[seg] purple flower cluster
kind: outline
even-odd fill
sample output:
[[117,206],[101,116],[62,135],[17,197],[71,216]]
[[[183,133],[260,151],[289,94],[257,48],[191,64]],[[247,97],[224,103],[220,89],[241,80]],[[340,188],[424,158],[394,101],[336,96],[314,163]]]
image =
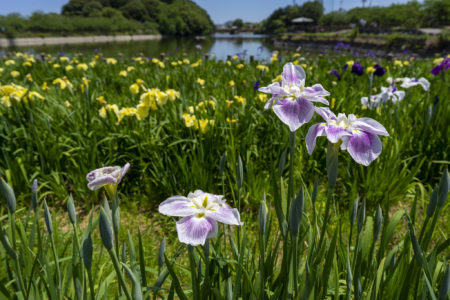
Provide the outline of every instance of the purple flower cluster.
[[[364,67],[358,62],[356,62],[351,65],[351,72],[358,75],[359,76],[363,75],[364,71]],[[350,67],[349,66],[348,64],[345,64],[342,69],[345,71],[346,70]]]
[[364,68],[359,62],[355,62],[352,67],[352,68],[351,72],[358,75],[359,76],[363,75],[364,73]]
[[330,75],[334,75],[339,81],[341,78],[341,76],[336,69],[332,69],[329,73]]
[[381,77],[382,76],[386,73],[386,69],[378,64],[377,64],[374,66],[375,70],[374,75]]
[[337,48],[350,48],[351,46],[350,44],[346,44],[342,42],[338,42],[336,45]]
[[258,80],[253,84],[253,88],[256,92],[258,90],[260,85],[260,81]]
[[430,72],[434,75],[436,76],[440,74],[443,71],[445,71],[449,69],[450,67],[450,60],[448,57],[445,59],[439,64],[432,68]]

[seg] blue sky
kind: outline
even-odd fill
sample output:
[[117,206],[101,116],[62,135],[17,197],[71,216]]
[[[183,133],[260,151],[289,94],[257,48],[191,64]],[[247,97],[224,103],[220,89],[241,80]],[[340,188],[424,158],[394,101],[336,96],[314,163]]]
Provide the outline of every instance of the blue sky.
[[[228,0],[224,1],[220,0],[193,0],[202,7],[207,10],[213,20],[217,25],[236,18],[240,18],[245,21],[258,22],[266,18],[277,8],[292,4],[294,0]],[[34,11],[39,10],[45,12],[60,12],[61,8],[69,0],[0,0],[2,2],[0,8],[0,15],[4,15],[13,12],[19,12],[23,15],[29,15]],[[342,1],[342,8],[347,9],[362,5],[362,0],[323,0],[326,11],[337,10],[340,6],[340,2]],[[381,6],[387,6],[393,3],[405,3],[409,0],[367,0],[368,5],[371,1],[372,6],[378,5]],[[300,5],[307,0],[296,0],[296,3]]]

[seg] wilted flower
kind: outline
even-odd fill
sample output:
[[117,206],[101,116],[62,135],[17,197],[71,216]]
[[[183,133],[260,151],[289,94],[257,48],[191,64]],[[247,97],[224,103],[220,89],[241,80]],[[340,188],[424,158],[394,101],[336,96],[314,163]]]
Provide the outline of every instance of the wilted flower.
[[217,235],[218,231],[218,222],[231,225],[241,225],[239,212],[227,205],[223,195],[216,195],[204,192],[197,189],[194,193],[189,193],[187,197],[181,196],[174,196],[167,199],[159,205],[159,213],[170,216],[184,217],[176,223],[177,232],[180,242],[195,246],[204,244],[207,238],[211,238]]
[[370,118],[358,118],[351,113],[348,117],[341,113],[337,116],[327,108],[316,108],[317,113],[323,117],[326,122],[316,124],[310,127],[306,136],[306,144],[309,155],[314,149],[317,136],[326,136],[331,143],[338,143],[340,139],[342,142],[340,146],[342,150],[347,150],[352,158],[358,163],[367,166],[380,155],[383,147],[378,135],[390,136],[385,128],[378,122]]
[[272,108],[274,112],[280,119],[284,123],[289,126],[290,131],[294,132],[302,125],[310,121],[314,113],[314,106],[312,102],[319,102],[327,105],[330,103],[323,97],[331,95],[324,89],[321,84],[316,84],[311,87],[305,87],[305,79],[306,77],[304,69],[300,66],[289,63],[283,67],[283,71],[281,75],[281,82],[275,82],[266,87],[259,88],[259,91],[272,94],[272,98],[268,100],[265,106],[266,109]]
[[117,166],[110,166],[97,169],[90,172],[85,176],[88,181],[88,188],[92,190],[97,190],[104,186],[107,192],[110,196],[114,194],[118,185],[128,170],[131,164],[127,163],[123,167]]

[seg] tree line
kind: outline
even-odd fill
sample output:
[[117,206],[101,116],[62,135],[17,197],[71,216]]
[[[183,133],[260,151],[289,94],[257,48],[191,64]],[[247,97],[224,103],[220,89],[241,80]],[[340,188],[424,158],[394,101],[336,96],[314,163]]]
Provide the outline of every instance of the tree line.
[[411,1],[405,4],[395,4],[385,7],[376,6],[366,7],[358,7],[348,10],[339,10],[324,14],[324,9],[322,5],[319,1],[309,1],[300,6],[287,6],[276,10],[266,19],[261,23],[258,31],[264,33],[284,33],[292,30],[296,27],[291,21],[298,17],[307,17],[313,19],[312,25],[333,26],[347,26],[351,24],[360,24],[361,20],[368,26],[379,28],[387,28],[398,27],[402,29],[412,29],[422,27],[442,27],[446,25],[450,25],[450,0],[426,0],[422,3],[417,1]]
[[3,34],[11,37],[23,34],[58,34],[62,35],[81,34],[114,34],[118,33],[137,34],[162,33],[168,35],[183,35],[208,34],[214,30],[214,25],[207,12],[190,0],[71,0],[62,7],[61,14],[36,12],[27,18],[16,13],[5,16],[0,16],[0,28]]

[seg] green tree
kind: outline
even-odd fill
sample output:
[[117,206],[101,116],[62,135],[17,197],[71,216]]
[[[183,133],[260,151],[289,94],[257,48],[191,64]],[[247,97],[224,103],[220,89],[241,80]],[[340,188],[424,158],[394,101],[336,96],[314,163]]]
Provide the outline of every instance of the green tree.
[[232,23],[232,26],[236,26],[238,28],[242,28],[244,24],[243,20],[239,18],[235,19]]
[[120,10],[125,17],[131,19],[137,20],[142,22],[148,20],[149,18],[146,7],[145,6],[140,0],[132,0],[120,8]]
[[96,1],[89,1],[84,5],[82,10],[83,12],[83,16],[96,17],[97,17],[101,16],[101,12],[103,8],[102,4],[100,2]]
[[324,8],[321,2],[317,1],[310,1],[306,2],[300,7],[299,12],[302,16],[313,19],[313,24],[318,24],[320,18],[323,14],[324,12]]
[[425,14],[426,18],[424,20],[427,26],[438,27],[446,25],[450,25],[450,0],[425,0],[424,4],[425,10]]
[[124,17],[121,11],[117,9],[110,7],[104,7],[101,12],[101,16],[103,17],[110,18],[124,18]]
[[78,15],[79,16],[83,15],[83,6],[91,0],[70,0],[69,2],[62,7],[62,14],[67,15],[76,16]]

